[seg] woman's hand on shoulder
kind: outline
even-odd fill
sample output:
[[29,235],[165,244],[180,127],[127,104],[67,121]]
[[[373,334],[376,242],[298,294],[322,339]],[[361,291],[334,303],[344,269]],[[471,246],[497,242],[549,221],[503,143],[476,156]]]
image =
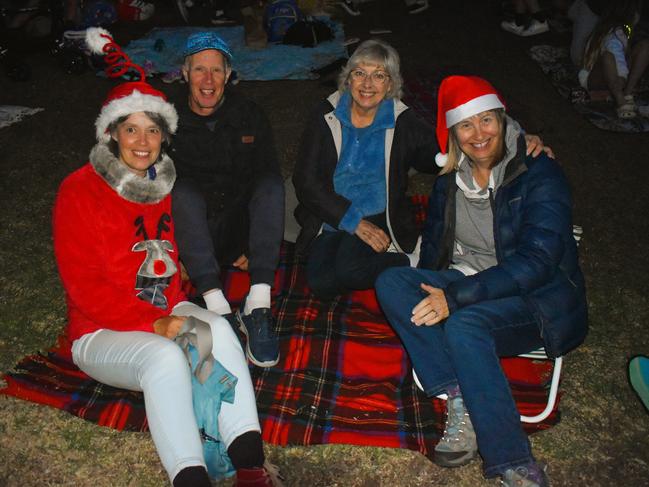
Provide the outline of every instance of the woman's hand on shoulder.
[[183,325],[187,317],[181,316],[170,315],[160,318],[153,323],[154,332],[157,334],[167,338],[172,339],[176,337]]
[[390,244],[390,239],[382,229],[370,222],[362,219],[359,223],[354,233],[360,239],[371,247],[377,253],[386,252]]
[[541,152],[545,152],[547,156],[553,159],[555,156],[553,150],[548,146],[544,146],[541,138],[537,135],[525,134],[526,147],[526,155],[531,155],[536,158]]
[[429,326],[437,324],[449,316],[449,308],[443,290],[426,284],[422,283],[420,287],[430,295],[423,299],[413,308],[411,321],[417,326],[424,325]]

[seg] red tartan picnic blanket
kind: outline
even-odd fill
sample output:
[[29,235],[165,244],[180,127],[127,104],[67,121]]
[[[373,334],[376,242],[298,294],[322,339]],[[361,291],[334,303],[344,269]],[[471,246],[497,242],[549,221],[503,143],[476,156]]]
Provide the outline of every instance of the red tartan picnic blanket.
[[[274,287],[274,307],[281,349],[279,365],[269,369],[251,367],[264,440],[275,445],[308,445],[334,443],[406,448],[432,456],[433,449],[443,431],[445,405],[442,400],[426,398],[413,383],[410,364],[398,338],[388,324],[377,303],[374,291],[360,291],[325,302],[315,299],[307,288],[304,266],[295,259],[292,244],[285,243]],[[0,393],[59,408],[90,421],[119,430],[145,431],[147,427],[142,394],[118,389],[98,383],[79,371],[62,352],[67,347],[61,343],[46,354],[31,355],[20,361],[13,371],[4,376],[7,385]],[[538,414],[545,406],[552,363],[513,358],[502,360],[520,412],[527,415]],[[230,301],[235,304],[240,302],[249,286],[248,274],[231,269],[226,271],[224,286]],[[523,425],[528,433],[548,428],[560,419],[556,409],[543,423]],[[423,220],[425,197],[414,197],[419,222]]]

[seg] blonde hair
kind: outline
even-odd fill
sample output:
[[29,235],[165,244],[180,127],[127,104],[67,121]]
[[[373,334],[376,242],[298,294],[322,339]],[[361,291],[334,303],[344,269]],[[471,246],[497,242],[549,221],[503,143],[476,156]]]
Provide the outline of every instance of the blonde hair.
[[448,132],[447,157],[446,163],[442,168],[439,174],[441,175],[449,173],[458,170],[460,161],[463,154],[459,147],[459,143],[455,134],[454,125]]

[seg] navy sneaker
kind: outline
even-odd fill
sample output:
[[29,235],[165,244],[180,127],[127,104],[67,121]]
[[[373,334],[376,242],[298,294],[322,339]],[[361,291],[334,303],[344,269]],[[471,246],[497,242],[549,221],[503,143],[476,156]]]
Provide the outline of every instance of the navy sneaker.
[[271,367],[277,364],[279,360],[279,347],[278,338],[274,331],[274,319],[270,308],[259,308],[255,309],[248,315],[243,314],[245,303],[245,299],[237,312],[237,316],[241,329],[247,337],[246,354],[250,361],[254,364],[260,367]]

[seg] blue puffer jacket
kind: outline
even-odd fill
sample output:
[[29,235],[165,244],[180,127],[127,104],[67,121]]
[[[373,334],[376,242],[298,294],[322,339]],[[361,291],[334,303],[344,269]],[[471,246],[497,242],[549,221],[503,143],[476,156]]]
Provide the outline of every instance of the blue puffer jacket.
[[[535,158],[525,155],[525,142],[522,136],[518,140],[516,155],[507,166],[503,182],[492,201],[497,265],[452,283],[445,291],[451,313],[455,310],[478,302],[519,295],[527,302],[535,317],[548,355],[552,357],[563,355],[583,342],[587,333],[587,309],[584,281],[578,262],[576,243],[573,237],[571,213],[572,202],[567,181],[558,164],[543,154]],[[434,270],[448,269],[453,253],[455,226],[455,196],[457,189],[454,172],[438,178],[431,193],[426,223],[424,227],[419,267]]]

